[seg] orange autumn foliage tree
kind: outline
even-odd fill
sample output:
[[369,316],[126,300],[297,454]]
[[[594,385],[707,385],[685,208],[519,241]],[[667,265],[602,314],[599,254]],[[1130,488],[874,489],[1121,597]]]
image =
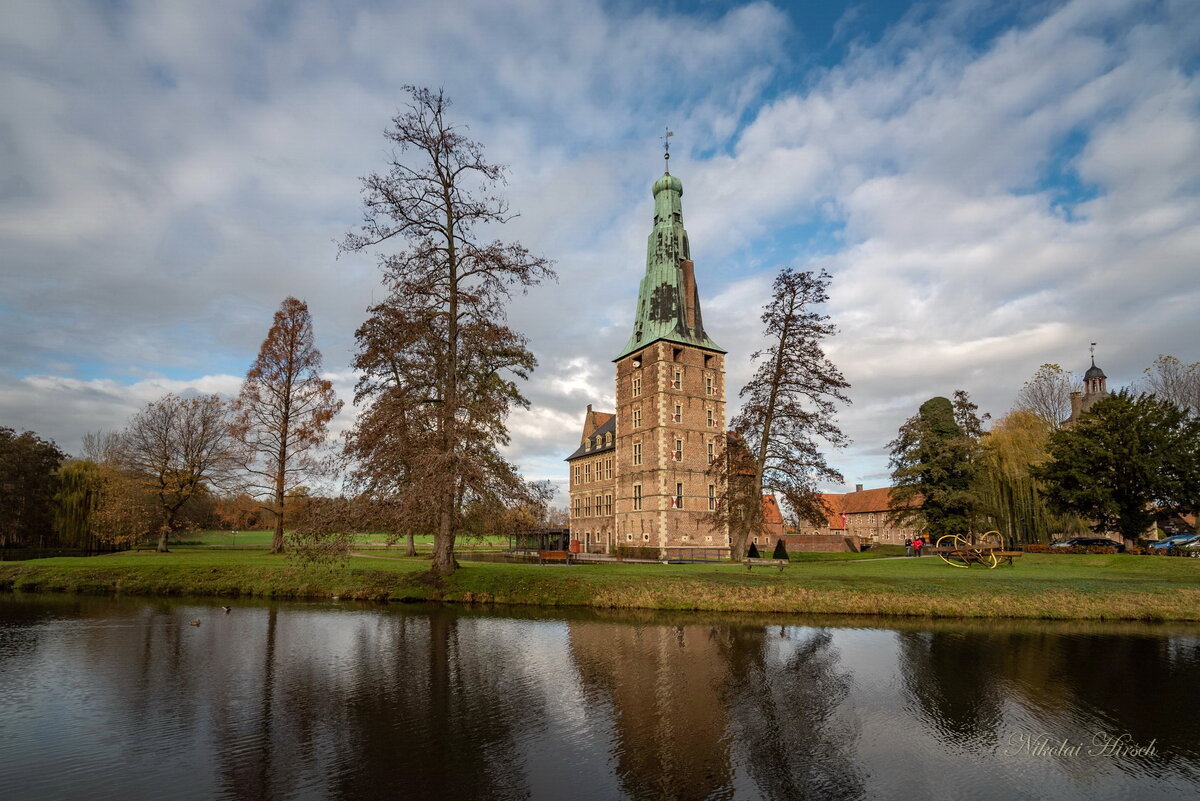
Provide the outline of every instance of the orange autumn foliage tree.
[[240,468],[247,478],[247,491],[262,502],[275,518],[271,553],[281,553],[284,547],[285,508],[289,494],[302,484],[304,479],[322,471],[316,456],[326,440],[328,424],[342,407],[329,380],[321,378],[322,356],[315,346],[311,319],[307,304],[289,296],[283,302],[234,403],[231,430],[238,445]]

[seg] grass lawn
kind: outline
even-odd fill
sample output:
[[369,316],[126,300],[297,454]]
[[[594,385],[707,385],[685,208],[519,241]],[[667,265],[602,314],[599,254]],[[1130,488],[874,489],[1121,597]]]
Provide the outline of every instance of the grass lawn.
[[462,569],[441,582],[427,576],[427,560],[374,556],[354,557],[347,566],[325,569],[302,568],[287,558],[259,552],[181,549],[171,553],[133,552],[95,557],[63,557],[0,564],[0,589],[138,595],[191,595],[225,597],[318,598],[525,604],[529,605],[757,612],[910,615],[937,617],[1126,620],[1200,620],[1200,560],[1126,555],[1024,555],[1012,567],[956,569],[936,558],[904,559],[831,558],[796,560],[786,570],[760,569],[749,571],[737,564],[619,564],[560,566],[462,561]]

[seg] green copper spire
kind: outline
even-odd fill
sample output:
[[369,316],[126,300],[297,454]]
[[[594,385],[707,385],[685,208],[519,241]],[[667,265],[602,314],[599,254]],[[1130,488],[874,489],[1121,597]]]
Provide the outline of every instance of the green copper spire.
[[648,240],[646,270],[640,286],[634,329],[631,337],[614,362],[656,341],[663,340],[690,345],[716,352],[725,353],[704,331],[688,237],[682,221],[682,184],[678,178],[666,172],[652,185],[655,204],[654,226]]

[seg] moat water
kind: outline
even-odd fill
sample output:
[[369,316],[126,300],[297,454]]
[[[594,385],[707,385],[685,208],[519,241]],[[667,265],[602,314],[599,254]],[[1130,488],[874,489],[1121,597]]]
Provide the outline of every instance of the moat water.
[[9,799],[922,799],[1175,799],[1200,797],[1200,627],[1161,625],[968,623],[475,609],[337,604],[236,604],[230,614],[209,602],[0,595],[0,796]]

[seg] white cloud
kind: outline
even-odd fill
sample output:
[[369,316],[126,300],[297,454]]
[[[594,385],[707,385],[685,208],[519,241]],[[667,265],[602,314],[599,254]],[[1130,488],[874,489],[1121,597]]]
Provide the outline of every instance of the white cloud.
[[[382,129],[401,101],[405,82],[446,87],[458,118],[510,172],[508,195],[521,215],[500,233],[557,260],[560,280],[514,300],[510,321],[529,336],[541,366],[526,389],[534,408],[513,416],[511,453],[532,477],[551,477],[577,441],[582,407],[612,408],[612,357],[627,338],[651,215],[649,186],[659,168],[656,138],[666,124],[678,131],[671,164],[686,186],[684,205],[710,333],[731,352],[729,385],[733,392],[750,373],[745,356],[758,346],[758,314],[778,263],[827,268],[835,274],[829,311],[842,330],[829,349],[852,383],[855,404],[841,416],[854,448],[836,457],[851,482],[883,473],[882,446],[923,399],[966,387],[990,410],[1003,413],[1022,380],[1047,360],[1073,367],[1093,339],[1115,384],[1130,380],[1161,351],[1195,361],[1200,147],[1195,61],[1200,22],[1186,1],[1147,5],[1116,0],[1063,2],[980,43],[976,20],[996,17],[990,5],[953,2],[904,18],[876,40],[856,39],[854,17],[839,22],[839,41],[851,41],[840,64],[796,73],[805,58],[786,10],[758,2],[718,15],[647,10],[626,14],[587,1],[463,6],[431,1],[385,6],[309,3],[281,13],[265,4],[135,4],[116,9],[38,2],[18,5],[0,34],[0,309],[0,421],[71,444],[83,431],[120,425],[131,411],[164,387],[234,380],[250,363],[280,300],[289,293],[308,300],[325,361],[349,401],[354,331],[380,287],[369,256],[336,256],[335,243],[360,217],[356,178],[385,164]],[[1084,197],[1072,199],[1041,180],[1052,169],[1076,178]],[[208,376],[189,383],[145,377],[156,372]],[[793,228],[841,226],[813,242]]]

